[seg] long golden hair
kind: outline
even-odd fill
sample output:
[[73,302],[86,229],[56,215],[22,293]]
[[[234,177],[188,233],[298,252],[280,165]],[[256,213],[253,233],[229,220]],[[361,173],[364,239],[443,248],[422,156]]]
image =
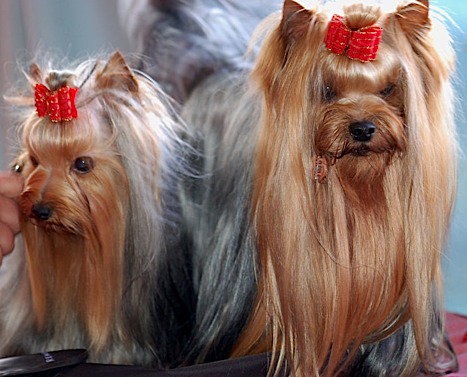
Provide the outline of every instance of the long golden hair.
[[[275,370],[285,362],[294,376],[335,376],[349,364],[361,345],[372,344],[386,339],[408,324],[411,328],[404,351],[402,375],[413,376],[421,361],[427,369],[434,360],[433,343],[440,343],[443,331],[440,307],[442,300],[441,260],[456,190],[456,148],[450,79],[453,68],[453,56],[447,37],[441,46],[433,37],[446,36],[445,30],[428,17],[428,2],[416,2],[399,6],[394,13],[383,13],[378,7],[348,6],[344,11],[347,23],[362,26],[376,23],[385,28],[378,58],[375,62],[363,63],[333,54],[324,48],[323,42],[330,16],[318,6],[307,9],[292,0],[285,0],[282,14],[273,19],[273,26],[260,51],[252,76],[264,98],[257,151],[252,203],[259,255],[259,291],[255,311],[232,355],[272,350]],[[366,112],[377,115],[382,131],[381,148],[366,155],[341,154],[336,149],[327,155],[328,172],[324,183],[314,180],[314,156],[330,152],[339,137],[339,128],[333,125]],[[356,99],[341,103],[336,116],[324,108],[322,93],[330,83]],[[397,88],[387,104],[377,97],[364,94],[385,89],[380,83],[392,81]]]

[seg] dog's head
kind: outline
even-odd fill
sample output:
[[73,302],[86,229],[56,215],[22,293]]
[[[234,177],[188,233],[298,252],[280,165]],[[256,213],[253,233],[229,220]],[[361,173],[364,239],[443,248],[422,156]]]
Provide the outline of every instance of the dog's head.
[[[282,138],[282,134],[295,127],[297,138],[284,137],[284,142],[297,143],[295,147],[307,148],[312,157],[324,158],[328,166],[327,173],[332,174],[336,170],[341,178],[362,184],[383,176],[393,157],[400,157],[410,148],[418,150],[418,140],[424,136],[431,127],[439,128],[439,105],[434,110],[427,105],[439,101],[439,96],[444,95],[444,85],[453,66],[453,59],[449,44],[437,41],[435,37],[446,40],[447,36],[431,32],[432,21],[428,13],[428,2],[408,2],[389,12],[384,11],[381,7],[359,4],[330,8],[325,5],[306,8],[296,1],[285,1],[280,23],[275,32],[269,35],[253,73],[264,94],[269,113],[275,117],[269,123],[271,128],[281,123],[280,130],[267,129],[270,137]],[[318,173],[315,178],[322,183],[327,177]],[[336,169],[328,168],[336,164]]]
[[[115,57],[99,72],[88,71],[99,67],[88,66],[76,74],[66,71],[51,71],[44,76],[37,65],[31,65],[31,77],[35,82],[36,112],[27,119],[20,129],[22,153],[14,165],[14,170],[24,176],[24,189],[19,198],[19,205],[25,222],[30,222],[48,232],[67,233],[86,236],[95,235],[97,226],[114,223],[113,219],[124,219],[127,211],[129,190],[127,178],[121,155],[115,142],[119,132],[112,117],[112,105],[117,112],[117,106],[110,100],[112,92],[128,89],[128,93],[136,92],[138,84],[127,67],[126,76],[122,76],[125,68],[123,60],[118,64]],[[60,116],[54,118],[54,106],[70,106],[75,108],[76,116],[64,119]],[[65,90],[69,91],[76,90],[74,98],[65,98],[65,104],[54,105],[54,101],[64,101],[58,97],[54,98],[55,93]],[[79,89],[76,82],[85,80],[85,75],[90,75]],[[117,79],[119,74],[126,79]],[[41,101],[44,109],[41,114]]]
[[126,173],[121,161],[121,157],[112,141],[113,136],[106,120],[97,113],[86,113],[83,109],[80,113],[80,119],[69,123],[53,123],[45,119],[25,125],[23,136],[23,152],[14,164],[14,170],[24,176],[24,189],[19,198],[19,205],[25,222],[29,222],[47,232],[66,233],[85,236],[95,234],[97,226],[114,223],[114,219],[125,219],[128,203],[128,183]]

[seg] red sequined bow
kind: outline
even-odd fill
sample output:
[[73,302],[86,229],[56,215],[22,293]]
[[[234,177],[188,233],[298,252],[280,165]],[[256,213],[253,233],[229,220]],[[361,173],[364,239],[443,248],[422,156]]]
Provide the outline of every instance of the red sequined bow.
[[35,84],[35,105],[37,113],[39,117],[45,117],[47,114],[52,122],[69,121],[77,118],[77,111],[75,103],[75,99],[78,88],[65,86],[55,91],[50,91],[47,87],[42,84]]
[[381,39],[383,30],[381,27],[375,26],[366,27],[356,30],[352,30],[347,27],[342,16],[334,14],[329,24],[328,30],[324,41],[327,49],[338,55],[346,54],[349,58],[359,60],[363,62],[367,62],[376,59],[377,53]]

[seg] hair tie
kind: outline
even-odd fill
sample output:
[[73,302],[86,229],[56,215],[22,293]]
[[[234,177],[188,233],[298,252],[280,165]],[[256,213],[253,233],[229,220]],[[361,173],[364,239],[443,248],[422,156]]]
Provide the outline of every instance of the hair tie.
[[55,91],[51,91],[44,84],[35,84],[35,105],[38,117],[44,117],[48,115],[52,122],[70,121],[78,117],[75,103],[75,99],[78,89],[74,87],[64,86]]
[[364,27],[357,30],[352,30],[346,25],[342,16],[334,14],[329,24],[328,30],[324,42],[327,49],[338,55],[344,54],[351,59],[359,60],[363,62],[367,62],[376,59],[377,53],[381,39],[383,30],[381,27],[375,26]]

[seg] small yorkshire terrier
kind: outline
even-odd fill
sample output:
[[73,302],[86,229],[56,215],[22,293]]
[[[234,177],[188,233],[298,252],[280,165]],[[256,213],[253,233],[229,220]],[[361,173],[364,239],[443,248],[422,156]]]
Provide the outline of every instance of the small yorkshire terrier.
[[129,68],[120,52],[115,52],[108,60],[90,59],[71,70],[42,70],[34,63],[27,78],[33,91],[9,98],[18,108],[16,113],[19,125],[20,153],[14,164],[14,170],[24,178],[24,188],[18,199],[21,216],[22,240],[3,269],[4,279],[0,294],[0,356],[7,356],[72,348],[87,348],[90,361],[102,363],[135,364],[161,367],[176,364],[188,333],[191,311],[191,279],[181,243],[178,227],[180,213],[175,196],[180,174],[184,174],[184,143],[179,136],[184,128],[174,114],[169,100],[153,80]]
[[189,93],[182,113],[186,122],[204,136],[197,140],[204,157],[199,163],[206,178],[187,187],[194,205],[192,214],[187,212],[187,223],[194,236],[194,265],[197,313],[191,357],[198,361],[263,352],[272,352],[270,375],[280,375],[285,367],[292,376],[405,376],[444,374],[456,368],[456,362],[443,331],[441,260],[456,191],[457,150],[451,81],[455,58],[446,29],[432,14],[428,1],[406,1],[388,10],[379,5],[351,4],[340,6],[334,2],[324,2],[284,0],[282,11],[267,18],[259,30],[264,33],[264,40],[255,61],[249,86],[244,73],[218,70],[206,77]]

